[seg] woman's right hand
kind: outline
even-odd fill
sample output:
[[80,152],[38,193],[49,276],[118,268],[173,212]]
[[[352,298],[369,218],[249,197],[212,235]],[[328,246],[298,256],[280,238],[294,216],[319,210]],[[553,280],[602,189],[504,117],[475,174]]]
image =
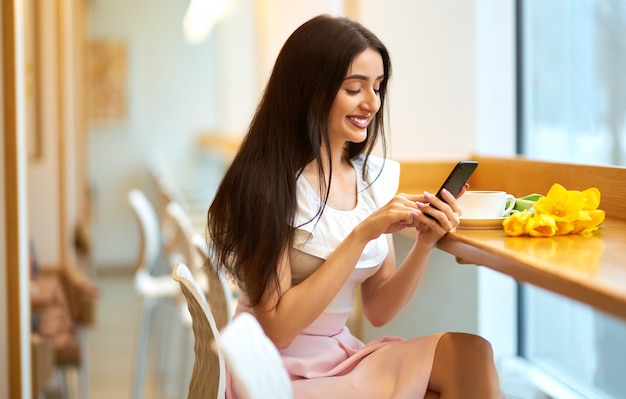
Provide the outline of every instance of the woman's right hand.
[[418,209],[417,202],[424,203],[424,195],[406,194],[401,193],[392,198],[387,204],[374,212],[359,225],[359,229],[363,232],[368,240],[372,240],[377,238],[382,234],[394,233],[409,227],[418,227],[418,217],[423,213]]

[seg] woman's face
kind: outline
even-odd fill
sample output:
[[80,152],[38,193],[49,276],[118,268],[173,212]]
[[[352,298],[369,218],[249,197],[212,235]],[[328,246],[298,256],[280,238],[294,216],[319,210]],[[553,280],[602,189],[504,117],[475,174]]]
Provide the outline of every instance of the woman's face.
[[380,100],[379,89],[384,76],[384,69],[381,55],[376,50],[369,48],[355,57],[337,94],[330,109],[329,119],[331,140],[334,144],[343,146],[347,142],[361,143],[367,138],[367,126],[380,108]]

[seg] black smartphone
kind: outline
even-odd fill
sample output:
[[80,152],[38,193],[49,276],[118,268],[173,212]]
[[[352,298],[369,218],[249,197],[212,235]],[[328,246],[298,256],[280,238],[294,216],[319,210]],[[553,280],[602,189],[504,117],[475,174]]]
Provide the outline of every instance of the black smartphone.
[[[475,161],[460,161],[455,166],[436,194],[439,199],[445,201],[442,196],[441,193],[444,188],[454,196],[458,196],[463,187],[477,167],[479,162]],[[425,215],[433,219],[435,219],[428,214]]]
[[463,187],[477,167],[479,162],[475,161],[460,161],[455,166],[437,193],[436,196],[442,200],[441,192],[444,188],[451,193],[455,197],[459,194]]

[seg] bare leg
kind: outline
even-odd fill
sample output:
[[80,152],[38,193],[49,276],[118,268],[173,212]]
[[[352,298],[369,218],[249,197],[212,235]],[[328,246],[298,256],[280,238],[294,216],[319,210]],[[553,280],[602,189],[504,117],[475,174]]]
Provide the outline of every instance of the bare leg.
[[440,339],[436,349],[428,390],[440,395],[429,396],[431,392],[427,393],[426,398],[455,399],[502,399],[498,376],[494,362],[492,348],[488,341],[476,335],[460,333],[447,333]]

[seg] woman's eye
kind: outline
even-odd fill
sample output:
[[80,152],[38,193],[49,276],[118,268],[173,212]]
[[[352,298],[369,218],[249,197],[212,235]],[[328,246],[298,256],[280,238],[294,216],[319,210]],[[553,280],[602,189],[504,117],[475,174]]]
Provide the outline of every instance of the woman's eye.
[[[345,91],[350,95],[356,95],[362,93],[363,89],[362,87],[360,88],[346,88]],[[372,88],[372,90],[376,95],[380,94],[380,88]]]

